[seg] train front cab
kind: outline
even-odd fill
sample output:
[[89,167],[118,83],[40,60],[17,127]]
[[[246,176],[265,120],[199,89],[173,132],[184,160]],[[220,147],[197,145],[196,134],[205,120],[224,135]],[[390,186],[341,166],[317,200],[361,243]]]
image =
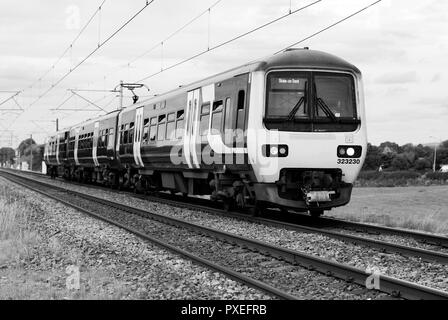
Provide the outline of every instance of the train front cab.
[[363,91],[360,73],[358,69],[338,58],[325,54],[319,63],[314,62],[315,66],[305,68],[286,66],[276,66],[272,69],[255,71],[252,75],[252,85],[260,89],[252,90],[249,120],[249,127],[253,132],[248,131],[248,153],[258,182],[253,185],[258,203],[292,209],[298,211],[308,211],[313,215],[319,216],[326,210],[347,204],[350,200],[353,183],[363,165],[366,149],[366,134]]

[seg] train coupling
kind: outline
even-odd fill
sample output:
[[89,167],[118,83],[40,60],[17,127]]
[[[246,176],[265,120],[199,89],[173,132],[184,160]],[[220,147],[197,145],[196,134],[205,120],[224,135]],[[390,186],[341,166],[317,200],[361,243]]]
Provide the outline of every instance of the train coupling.
[[330,197],[330,195],[335,194],[335,191],[310,191],[305,194],[305,199],[307,204],[314,203],[324,202],[328,202],[332,201]]

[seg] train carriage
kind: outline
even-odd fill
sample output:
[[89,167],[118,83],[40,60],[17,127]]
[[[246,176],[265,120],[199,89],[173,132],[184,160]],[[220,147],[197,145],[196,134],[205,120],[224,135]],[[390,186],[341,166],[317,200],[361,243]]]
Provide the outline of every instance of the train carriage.
[[63,167],[67,164],[67,144],[69,132],[65,130],[62,130],[53,135],[46,138],[44,146],[44,160],[47,166],[48,175],[49,174],[55,175],[62,174]]
[[65,167],[65,177],[69,179],[75,179],[80,181],[93,182],[108,182],[111,170],[119,170],[120,166],[116,159],[115,150],[117,119],[120,111],[114,111],[98,118],[89,120],[72,127],[69,132],[67,151],[67,164]]
[[108,141],[108,156],[104,158],[104,129],[101,118],[86,123],[70,131],[71,138],[74,130],[81,130],[74,142],[78,152],[78,167],[82,169],[108,167],[113,178],[108,181],[116,185],[130,187],[136,190],[166,190],[192,195],[207,195],[230,206],[257,208],[277,206],[320,215],[324,211],[349,202],[353,183],[364,161],[367,143],[361,73],[355,66],[331,54],[305,49],[293,49],[228,71],[152,98],[111,114],[109,119],[116,118],[116,126],[108,130],[116,133],[114,154],[110,153],[112,140]]

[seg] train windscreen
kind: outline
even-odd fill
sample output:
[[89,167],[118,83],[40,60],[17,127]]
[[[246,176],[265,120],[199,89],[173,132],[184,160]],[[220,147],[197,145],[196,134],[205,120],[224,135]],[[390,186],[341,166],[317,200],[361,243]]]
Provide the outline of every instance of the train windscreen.
[[267,79],[266,111],[264,121],[268,129],[275,129],[283,131],[355,131],[359,123],[357,118],[354,80],[352,75],[341,73],[308,72],[290,71],[269,72]]

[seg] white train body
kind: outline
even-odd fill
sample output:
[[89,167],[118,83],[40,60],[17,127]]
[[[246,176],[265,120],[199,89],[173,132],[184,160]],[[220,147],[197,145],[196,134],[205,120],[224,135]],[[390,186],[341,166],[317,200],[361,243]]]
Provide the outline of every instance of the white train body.
[[59,168],[67,177],[128,186],[141,190],[148,189],[167,190],[193,195],[209,195],[214,199],[243,207],[274,206],[319,214],[334,207],[349,203],[353,183],[364,162],[367,144],[364,99],[361,74],[357,68],[345,61],[327,53],[303,49],[294,49],[240,67],[138,103],[123,109],[65,130],[50,138],[45,157],[48,165]]

